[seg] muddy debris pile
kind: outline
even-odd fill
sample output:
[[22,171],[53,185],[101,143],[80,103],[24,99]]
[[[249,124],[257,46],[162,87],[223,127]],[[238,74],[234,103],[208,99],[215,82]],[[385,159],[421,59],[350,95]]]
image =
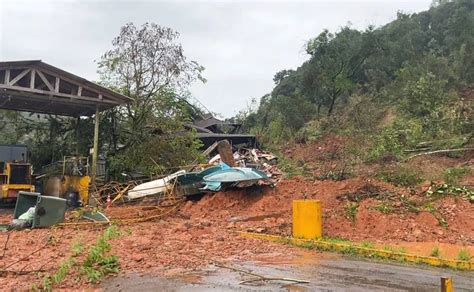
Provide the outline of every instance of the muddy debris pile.
[[375,180],[368,181],[360,178],[349,179],[344,181],[313,181],[300,177],[283,180],[276,188],[266,188],[250,190],[236,190],[205,195],[201,200],[196,202],[188,201],[179,211],[193,220],[204,218],[232,230],[259,232],[291,236],[291,201],[304,198],[321,200],[323,208],[323,236],[336,237],[359,241],[369,240],[395,242],[406,241],[435,241],[462,244],[472,244],[474,240],[474,226],[468,222],[473,222],[474,205],[464,198],[450,196],[431,198],[424,193],[412,193],[407,189],[395,187],[389,184]]

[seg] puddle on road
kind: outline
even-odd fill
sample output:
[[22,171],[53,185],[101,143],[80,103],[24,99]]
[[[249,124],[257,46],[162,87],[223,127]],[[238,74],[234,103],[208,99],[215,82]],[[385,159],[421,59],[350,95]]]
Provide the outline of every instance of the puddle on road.
[[208,275],[204,272],[195,272],[191,273],[184,273],[186,274],[178,275],[171,278],[176,280],[181,281],[188,284],[202,284],[203,282],[203,278],[207,276]]
[[312,250],[300,249],[296,251],[294,255],[281,256],[281,254],[276,256],[272,255],[259,255],[254,258],[254,262],[265,265],[277,265],[279,264],[284,265],[302,265],[309,264],[314,265],[318,264],[322,260],[329,260],[333,259],[340,258],[340,255],[333,253],[324,252],[320,252]]

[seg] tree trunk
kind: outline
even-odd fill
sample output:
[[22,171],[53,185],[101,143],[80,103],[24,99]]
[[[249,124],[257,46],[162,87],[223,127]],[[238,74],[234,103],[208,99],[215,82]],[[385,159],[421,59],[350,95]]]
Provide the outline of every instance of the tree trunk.
[[337,98],[337,95],[333,95],[332,98],[330,106],[328,112],[327,116],[329,116],[327,117],[331,116],[334,106],[336,98]]
[[218,143],[217,148],[221,158],[221,161],[232,167],[236,167],[236,163],[233,156],[232,147],[228,141],[227,140],[223,140]]

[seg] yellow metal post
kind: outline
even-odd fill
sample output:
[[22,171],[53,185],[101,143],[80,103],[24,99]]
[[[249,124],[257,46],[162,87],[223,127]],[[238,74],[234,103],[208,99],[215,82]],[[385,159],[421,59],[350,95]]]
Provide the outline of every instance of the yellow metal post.
[[297,238],[314,239],[322,237],[322,218],[321,205],[320,201],[316,200],[294,200],[292,205],[293,209],[293,237]]
[[452,278],[450,277],[442,277],[441,280],[441,292],[451,292],[453,291],[452,284]]

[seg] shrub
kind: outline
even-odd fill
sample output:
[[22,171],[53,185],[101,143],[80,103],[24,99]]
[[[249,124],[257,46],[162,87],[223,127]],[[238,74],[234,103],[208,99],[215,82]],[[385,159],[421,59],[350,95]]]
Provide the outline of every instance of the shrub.
[[358,209],[359,206],[358,203],[349,203],[345,205],[346,217],[352,221],[353,222],[355,222]]
[[439,257],[440,255],[440,251],[438,246],[435,246],[432,250],[430,254],[430,256],[435,257]]
[[370,162],[376,161],[381,157],[389,154],[399,156],[403,155],[403,150],[416,144],[424,139],[424,135],[422,123],[421,121],[415,118],[409,118],[399,115],[392,124],[382,129],[379,133],[372,136],[372,145],[367,155],[367,160]]
[[103,276],[112,273],[117,273],[119,269],[118,257],[114,255],[106,255],[111,249],[111,245],[108,241],[118,236],[119,234],[118,228],[115,226],[111,226],[105,230],[104,234],[99,237],[94,245],[91,246],[85,259],[80,269],[80,273],[86,276],[87,280],[94,283]]
[[385,214],[389,214],[394,212],[394,208],[390,205],[389,204],[381,203],[381,204],[374,206],[370,207],[371,209],[376,210],[380,212]]
[[466,167],[452,167],[454,168],[449,168],[445,170],[444,175],[445,182],[448,184],[453,184],[451,185],[457,184],[460,178],[465,175],[470,173],[470,168]]
[[409,168],[404,167],[400,167],[395,169],[391,170],[386,169],[381,171],[377,174],[377,177],[382,180],[397,186],[410,187],[414,186],[419,183],[422,182],[422,178],[420,177],[419,173]]
[[457,259],[463,261],[470,261],[472,257],[471,257],[470,253],[466,248],[465,250],[464,248],[460,250],[458,254]]

